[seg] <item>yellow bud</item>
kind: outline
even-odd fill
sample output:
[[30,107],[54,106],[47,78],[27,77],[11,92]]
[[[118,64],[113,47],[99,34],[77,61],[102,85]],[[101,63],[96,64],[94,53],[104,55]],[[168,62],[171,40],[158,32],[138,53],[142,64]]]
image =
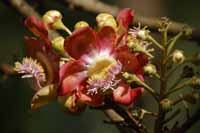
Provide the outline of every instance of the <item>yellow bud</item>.
[[90,25],[86,22],[84,21],[80,21],[76,23],[74,27],[76,29],[89,26]]
[[183,63],[185,59],[185,57],[183,53],[183,51],[179,50],[175,50],[172,55],[172,59],[174,63],[179,64]]
[[52,43],[52,47],[57,51],[61,53],[64,53],[65,52],[64,47],[64,41],[65,39],[61,36],[55,38],[51,41]]
[[101,13],[96,17],[97,25],[98,23],[98,28],[100,28],[100,29],[104,27],[104,26],[108,26],[112,27],[116,32],[117,28],[117,24],[115,19],[112,15],[105,13]]
[[62,15],[59,11],[55,10],[51,10],[49,11],[48,11],[44,14],[42,19],[43,19],[44,22],[48,25],[50,29],[56,30],[59,29],[57,30],[62,30],[66,31],[70,36],[72,34],[70,30],[63,24],[62,19]]
[[62,15],[59,11],[55,10],[51,10],[49,11],[48,11],[44,14],[42,20],[43,18],[43,20],[47,25],[51,24],[50,25],[56,22],[57,21],[62,19]]
[[144,40],[146,40],[149,33],[149,31],[145,30],[139,30],[138,33],[138,37]]
[[156,75],[157,73],[156,67],[152,64],[146,64],[148,65],[144,66],[144,72],[149,75],[151,76],[152,75]]

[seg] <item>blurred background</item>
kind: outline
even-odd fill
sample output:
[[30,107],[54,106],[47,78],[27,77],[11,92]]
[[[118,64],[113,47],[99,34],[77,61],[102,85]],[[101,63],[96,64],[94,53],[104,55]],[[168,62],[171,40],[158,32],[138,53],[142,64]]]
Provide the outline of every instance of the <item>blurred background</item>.
[[[88,109],[81,115],[77,116],[70,115],[63,112],[57,103],[52,103],[42,108],[35,112],[30,112],[30,101],[33,93],[27,81],[14,76],[10,77],[7,77],[1,73],[0,78],[0,132],[3,133],[80,133],[117,133],[117,129],[112,125],[102,123],[106,118],[102,112]],[[103,2],[120,7],[120,8],[127,7],[133,8],[137,14],[150,17],[159,17],[166,16],[173,20],[186,23],[195,27],[200,27],[200,1],[194,0],[143,0],[102,0]],[[7,4],[0,2],[0,63],[14,64],[14,61],[19,60],[24,56],[23,37],[31,33],[23,26],[23,17]],[[56,0],[28,0],[41,14],[50,9],[56,9],[63,13],[64,18],[64,22],[68,27],[72,29],[75,23],[80,20],[88,21],[89,24],[94,25],[95,23],[95,15],[86,11],[75,9],[77,10],[70,9],[64,4],[62,4]],[[181,41],[177,44],[177,48],[185,50],[186,55],[190,56],[194,53],[200,51],[200,47],[197,43],[186,41]],[[145,94],[140,99],[138,104],[148,109],[156,110],[156,107],[152,109],[156,104],[149,102],[150,97]],[[198,123],[188,132],[193,133],[197,132],[200,128],[200,123]],[[184,115],[180,115],[178,118],[185,120]],[[157,86],[155,82],[151,86]],[[199,104],[193,108],[193,110],[200,105]],[[148,128],[152,128],[150,124],[148,124]],[[148,119],[150,123],[150,119]]]

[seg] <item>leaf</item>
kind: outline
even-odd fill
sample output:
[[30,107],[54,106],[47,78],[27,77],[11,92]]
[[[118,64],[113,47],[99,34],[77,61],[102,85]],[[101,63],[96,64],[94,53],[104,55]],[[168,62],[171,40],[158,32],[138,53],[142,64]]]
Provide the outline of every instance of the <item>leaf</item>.
[[47,104],[51,101],[56,97],[57,90],[55,86],[52,84],[47,86],[46,86],[42,88],[38,91],[36,93],[33,97],[31,103],[31,110],[35,110],[41,107],[42,106]]

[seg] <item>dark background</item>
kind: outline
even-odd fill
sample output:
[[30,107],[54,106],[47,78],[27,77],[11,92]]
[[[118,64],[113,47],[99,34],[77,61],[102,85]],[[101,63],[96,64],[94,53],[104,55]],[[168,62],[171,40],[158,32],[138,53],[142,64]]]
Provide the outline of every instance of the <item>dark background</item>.
[[[102,123],[106,118],[102,112],[87,109],[82,115],[75,116],[64,113],[57,103],[52,103],[42,108],[35,112],[30,112],[30,101],[33,93],[27,81],[18,77],[6,77],[3,75],[0,76],[0,132],[3,133],[80,133],[115,133],[118,131],[114,126]],[[15,60],[20,59],[24,56],[23,39],[23,35],[31,34],[23,25],[23,18],[13,9],[1,2],[0,3],[0,63],[14,64]],[[160,14],[156,14],[155,16],[168,16],[170,19],[186,23],[196,27],[200,27],[200,1],[194,0],[160,0],[160,4],[158,8],[160,8]],[[43,13],[49,9],[59,9],[63,14],[64,18],[64,22],[68,27],[72,28],[75,23],[80,20],[87,20],[91,25],[95,25],[95,16],[92,14],[87,12],[76,10],[70,10],[64,5],[54,0],[44,0],[44,6],[42,6],[35,4],[40,13]],[[151,0],[134,0],[130,1],[104,0],[110,4],[116,4],[125,6],[128,3],[136,7],[136,13],[140,13],[142,14],[150,11],[157,7],[152,6],[147,9],[140,5],[146,5],[151,4]],[[195,52],[200,51],[200,46],[193,42],[180,41],[177,46],[179,48],[185,50],[186,55],[190,56]],[[143,95],[140,100],[143,105],[152,108],[152,102],[147,102],[148,96]],[[193,133],[197,132],[200,128],[200,124],[198,122],[190,132]],[[140,6],[135,5],[133,4],[139,1]],[[184,120],[185,118],[182,114],[179,118]],[[193,107],[194,111],[197,107]],[[147,16],[154,16],[153,14]],[[124,1],[126,4],[123,4]]]

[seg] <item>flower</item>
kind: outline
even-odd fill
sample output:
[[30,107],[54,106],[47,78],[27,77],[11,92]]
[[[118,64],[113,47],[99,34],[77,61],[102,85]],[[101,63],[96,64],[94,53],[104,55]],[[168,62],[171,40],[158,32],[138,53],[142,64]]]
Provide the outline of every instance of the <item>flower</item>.
[[88,26],[77,29],[73,32],[71,36],[67,37],[65,40],[64,46],[66,51],[74,60],[68,62],[61,67],[59,73],[60,78],[60,82],[59,95],[76,96],[78,102],[91,105],[96,106],[103,104],[104,99],[105,95],[109,95],[116,102],[127,105],[133,103],[140,94],[142,93],[143,89],[139,87],[137,88],[131,88],[122,77],[121,72],[125,71],[132,72],[142,78],[143,72],[143,66],[147,63],[146,59],[143,55],[139,54],[131,53],[126,43],[126,40],[122,41],[127,32],[128,26],[131,22],[133,17],[133,14],[130,9],[123,9],[119,14],[117,18],[118,26],[119,29],[123,29],[123,33],[117,31],[111,26],[104,26],[97,32]]
[[58,78],[59,64],[59,57],[57,53],[55,53],[52,47],[52,43],[48,37],[48,30],[45,25],[43,21],[39,20],[35,17],[31,16],[26,19],[24,23],[26,27],[36,35],[36,36],[40,38],[38,39],[34,37],[29,37],[25,36],[24,38],[25,42],[25,46],[26,56],[29,58],[24,58],[21,65],[21,63],[16,63],[16,69],[18,73],[22,73],[24,69],[25,71],[26,69],[25,78],[28,74],[26,73],[31,74],[37,79],[38,79],[38,75],[36,74],[37,72],[45,76],[45,81],[44,79],[41,87],[41,84],[39,84],[41,80],[37,81],[36,79],[37,85],[36,91],[37,90],[47,85],[49,85],[53,83],[58,83],[59,77]]
[[35,60],[34,60],[31,58],[24,58],[22,62],[23,63],[17,62],[16,61],[15,66],[14,70],[21,74],[23,74],[22,78],[25,78],[34,77],[36,81],[38,86],[41,88],[41,83],[44,83],[46,80],[46,76],[44,72],[44,70],[40,63],[39,63]]

